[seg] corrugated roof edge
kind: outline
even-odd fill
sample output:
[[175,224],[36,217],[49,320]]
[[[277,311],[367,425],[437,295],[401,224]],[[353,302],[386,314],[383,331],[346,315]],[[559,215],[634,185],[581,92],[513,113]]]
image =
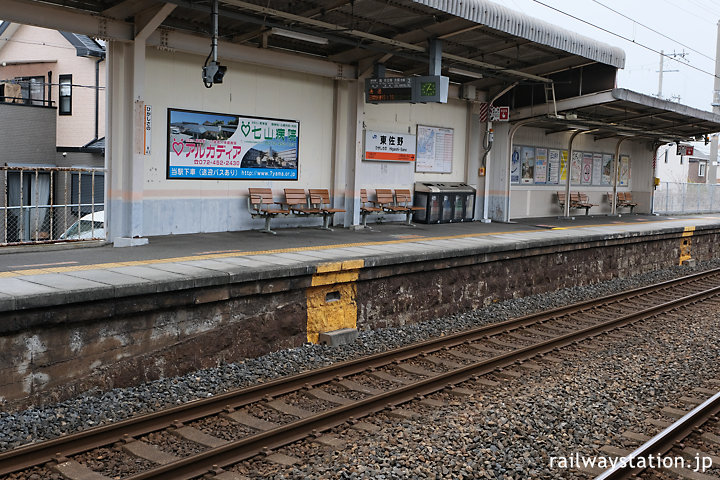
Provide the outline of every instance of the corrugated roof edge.
[[487,0],[411,0],[415,3],[421,4],[494,29],[509,34],[558,49],[618,68],[624,68],[625,62],[625,52],[621,49],[555,26],[547,22],[542,21]]
[[665,100],[649,95],[622,88],[617,88],[612,90],[612,94],[613,98],[623,101],[627,101],[676,113],[696,118],[705,121],[720,124],[720,115],[709,111],[702,110],[675,102]]

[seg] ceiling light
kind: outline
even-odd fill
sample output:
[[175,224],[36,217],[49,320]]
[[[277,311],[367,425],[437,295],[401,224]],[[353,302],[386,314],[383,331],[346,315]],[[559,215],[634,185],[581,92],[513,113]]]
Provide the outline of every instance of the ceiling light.
[[482,74],[477,72],[461,69],[455,68],[453,67],[448,69],[448,73],[455,74],[478,79],[484,78]]
[[323,45],[327,45],[329,42],[327,38],[302,33],[278,28],[271,28],[271,34],[285,37],[303,41]]

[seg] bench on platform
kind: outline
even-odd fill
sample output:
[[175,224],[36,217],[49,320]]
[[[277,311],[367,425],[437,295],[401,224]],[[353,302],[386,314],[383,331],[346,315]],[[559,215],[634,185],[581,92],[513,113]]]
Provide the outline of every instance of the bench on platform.
[[[633,201],[631,192],[617,192],[617,196],[616,207],[629,207],[632,214],[633,213],[634,207],[637,206],[637,203]],[[607,197],[609,202],[613,201],[612,200],[612,192],[607,192]]]
[[409,189],[395,189],[394,195],[391,189],[376,189],[376,194],[377,200],[372,202],[386,212],[396,214],[406,214],[406,220],[405,224],[409,226],[415,226],[411,221],[414,212],[420,210],[424,210],[424,207],[417,207],[412,205],[412,195]]
[[[587,216],[589,213],[589,209],[596,205],[589,202],[588,194],[577,192],[570,192],[570,198],[569,209],[577,209],[584,208]],[[558,203],[561,209],[565,209],[566,198],[566,194],[563,192],[556,192]]]
[[323,217],[323,225],[321,228],[325,230],[332,231],[329,225],[330,220],[335,213],[343,213],[347,210],[331,207],[330,197],[328,189],[313,189],[309,189],[310,199],[310,205],[319,210],[319,214]]
[[265,228],[259,231],[264,233],[277,234],[270,229],[270,220],[279,215],[287,215],[290,211],[272,206],[282,204],[274,201],[271,188],[249,188],[248,205],[248,210],[253,218],[260,217],[265,219]]
[[374,206],[375,202],[370,202],[368,198],[367,191],[366,189],[361,189],[360,192],[360,212],[362,220],[362,225],[364,228],[368,228],[366,223],[367,215],[374,213],[382,213],[383,211],[382,207]]

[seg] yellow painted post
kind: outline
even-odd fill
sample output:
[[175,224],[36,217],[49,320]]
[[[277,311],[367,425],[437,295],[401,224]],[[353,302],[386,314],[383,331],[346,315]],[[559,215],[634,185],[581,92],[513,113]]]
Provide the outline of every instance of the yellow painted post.
[[359,271],[364,265],[364,259],[335,262],[318,265],[312,280],[312,286],[306,290],[307,306],[307,340],[316,344],[320,333],[346,328],[356,328],[357,324],[356,283],[359,275]]
[[680,247],[679,265],[682,265],[685,260],[691,259],[691,252],[692,238],[691,238],[694,234],[695,226],[685,227],[682,235],[682,239]]

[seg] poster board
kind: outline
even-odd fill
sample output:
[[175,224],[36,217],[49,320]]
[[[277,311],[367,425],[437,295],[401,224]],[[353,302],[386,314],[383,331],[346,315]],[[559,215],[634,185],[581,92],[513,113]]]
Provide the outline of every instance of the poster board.
[[581,181],[582,162],[583,152],[573,151],[572,156],[570,169],[571,179],[571,185],[579,185]]
[[535,158],[535,147],[522,147],[521,152],[521,184],[533,184],[534,180]]
[[614,160],[614,154],[603,154],[602,176],[601,181],[601,185],[612,185],[612,172]]
[[552,184],[555,185],[559,183],[560,173],[560,150],[550,149],[548,155],[548,184]]
[[567,182],[568,168],[568,151],[564,149],[561,153],[560,174],[560,182],[564,184]]
[[513,146],[513,152],[511,158],[511,169],[510,173],[511,179],[511,184],[520,184],[520,175],[521,167],[520,163],[521,147],[516,145],[517,146]]
[[299,121],[214,113],[168,108],[167,153],[166,179],[191,179],[236,180],[241,179],[298,180]]
[[547,171],[548,167],[547,150],[546,148],[536,148],[535,155],[535,165],[534,180],[535,184],[547,184]]
[[583,185],[587,185],[591,184],[592,180],[593,158],[593,154],[588,152],[583,152],[582,159],[582,164],[581,179],[580,183]]
[[415,135],[399,133],[372,131],[368,129],[365,133],[365,149],[364,160],[373,161],[410,162],[415,162],[416,158],[416,142]]
[[630,167],[630,159],[629,155],[621,155],[619,165],[619,174],[618,185],[625,186],[629,186],[631,174]]
[[600,185],[602,178],[603,154],[599,153],[593,153],[592,174],[592,185]]
[[453,144],[454,140],[454,129],[450,128],[417,125],[417,152],[415,166],[415,171],[421,173],[452,173]]

